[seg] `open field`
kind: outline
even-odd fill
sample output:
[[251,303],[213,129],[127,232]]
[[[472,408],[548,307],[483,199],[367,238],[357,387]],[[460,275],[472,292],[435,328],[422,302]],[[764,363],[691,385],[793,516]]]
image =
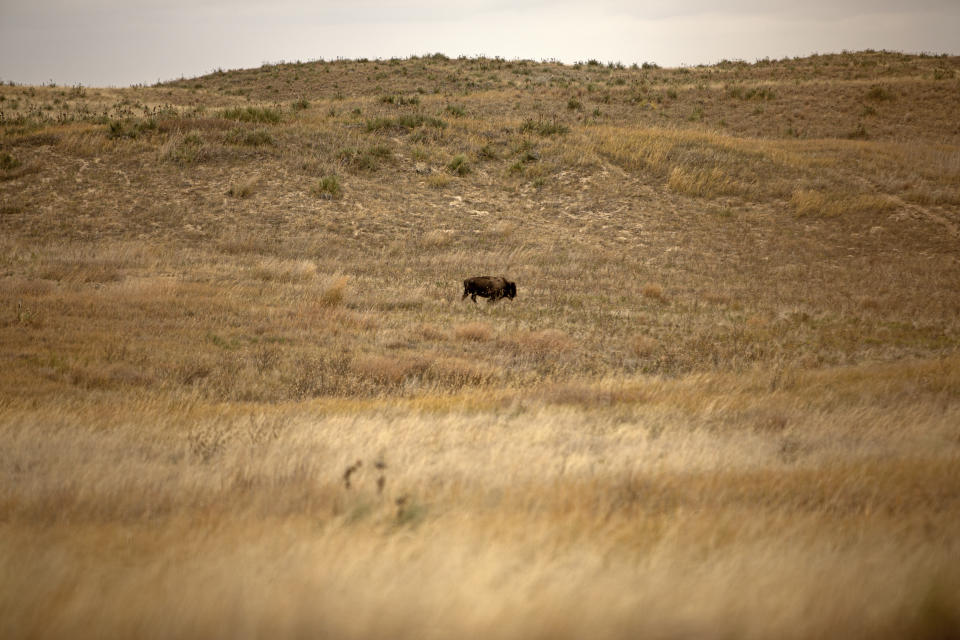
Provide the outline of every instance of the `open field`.
[[[960,626],[960,58],[865,52],[676,69],[424,56],[401,60],[288,63],[126,89],[0,86],[0,618],[9,637],[681,637],[957,637]],[[491,304],[460,301],[463,277],[504,274],[517,282],[518,299]]]

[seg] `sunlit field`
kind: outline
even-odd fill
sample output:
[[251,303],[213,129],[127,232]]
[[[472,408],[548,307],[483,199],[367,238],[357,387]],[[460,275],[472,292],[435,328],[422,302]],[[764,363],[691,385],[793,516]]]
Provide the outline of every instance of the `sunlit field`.
[[[674,69],[588,61],[579,64],[428,56],[405,59],[286,63],[131,89],[0,85],[0,627],[8,637],[666,638],[945,638],[960,630],[960,58],[864,52]],[[462,300],[464,277],[504,275],[518,284],[514,300]]]

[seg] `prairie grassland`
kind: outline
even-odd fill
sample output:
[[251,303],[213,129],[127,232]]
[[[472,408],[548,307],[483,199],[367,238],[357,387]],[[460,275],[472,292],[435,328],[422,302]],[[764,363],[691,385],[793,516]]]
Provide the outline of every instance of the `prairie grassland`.
[[[0,98],[0,617],[12,637],[248,636],[417,637],[950,637],[960,632],[960,144],[957,58],[863,52],[679,69],[419,56],[404,60],[289,63],[126,89],[1,86]],[[518,281],[518,299],[492,304],[461,301],[461,279],[486,273]]]

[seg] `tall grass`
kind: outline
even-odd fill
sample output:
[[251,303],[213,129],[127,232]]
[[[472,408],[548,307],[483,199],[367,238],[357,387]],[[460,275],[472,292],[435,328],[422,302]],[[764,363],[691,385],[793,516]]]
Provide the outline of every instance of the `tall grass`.
[[[222,633],[254,628],[257,635],[295,628],[340,635],[431,635],[433,628],[503,637],[547,630],[561,638],[589,633],[614,638],[682,629],[762,637],[771,633],[807,636],[842,630],[855,636],[891,637],[954,629],[957,603],[955,578],[956,446],[931,450],[928,444],[955,435],[957,367],[859,368],[821,376],[793,375],[778,394],[768,394],[769,379],[708,377],[545,387],[540,400],[485,395],[482,403],[434,396],[378,407],[337,400],[273,409],[227,405],[218,411],[152,400],[106,404],[91,397],[67,411],[23,407],[4,413],[5,488],[1,602],[8,604],[7,629],[18,635],[110,635],[149,625],[153,633]],[[363,375],[403,386],[428,371],[424,361],[376,356],[354,364]],[[916,374],[927,380],[922,395],[897,395]],[[546,616],[509,623],[502,616],[533,607]],[[929,398],[948,403],[945,410],[930,411]],[[348,488],[342,476],[353,467]]]

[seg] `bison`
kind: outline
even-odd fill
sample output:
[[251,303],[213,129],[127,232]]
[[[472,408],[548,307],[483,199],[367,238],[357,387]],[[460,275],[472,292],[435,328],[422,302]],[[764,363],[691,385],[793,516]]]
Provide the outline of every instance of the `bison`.
[[504,297],[512,299],[516,297],[516,284],[507,280],[502,277],[480,276],[469,278],[463,281],[464,289],[462,300],[469,295],[476,304],[476,296],[488,298],[490,303]]

